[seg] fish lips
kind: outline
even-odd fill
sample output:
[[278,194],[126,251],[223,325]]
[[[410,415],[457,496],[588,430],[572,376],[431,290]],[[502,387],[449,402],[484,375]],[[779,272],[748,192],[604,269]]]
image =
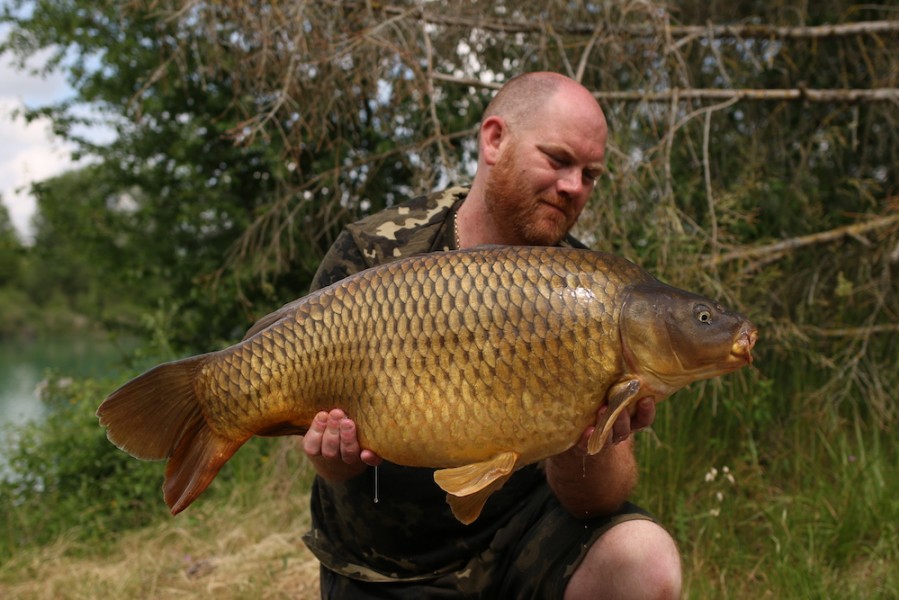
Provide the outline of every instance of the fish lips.
[[[758,339],[758,330],[751,322],[745,321],[741,326],[731,351],[732,355],[745,362],[746,365],[751,365],[754,360],[752,351]],[[738,364],[735,368],[739,368],[743,364]]]

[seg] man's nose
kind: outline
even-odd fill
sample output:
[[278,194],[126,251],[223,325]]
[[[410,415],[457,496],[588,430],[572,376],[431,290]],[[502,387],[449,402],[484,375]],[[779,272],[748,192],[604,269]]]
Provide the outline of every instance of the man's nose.
[[584,193],[585,186],[580,169],[575,168],[565,169],[557,181],[557,189],[560,193],[571,196],[578,196]]

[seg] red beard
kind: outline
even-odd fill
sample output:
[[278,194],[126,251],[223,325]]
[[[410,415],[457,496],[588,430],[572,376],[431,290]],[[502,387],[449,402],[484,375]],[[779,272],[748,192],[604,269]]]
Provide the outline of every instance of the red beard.
[[[553,193],[551,197],[535,197],[527,186],[523,168],[519,170],[513,150],[509,149],[501,155],[493,167],[485,187],[485,198],[487,209],[491,217],[493,226],[500,236],[499,243],[519,245],[538,245],[549,246],[558,244],[570,230],[578,215],[573,213],[569,202]],[[562,213],[545,205],[546,203],[558,208]]]

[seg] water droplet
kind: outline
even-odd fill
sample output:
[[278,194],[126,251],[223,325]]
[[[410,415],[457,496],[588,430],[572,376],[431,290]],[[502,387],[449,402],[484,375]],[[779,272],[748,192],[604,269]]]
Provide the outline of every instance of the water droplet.
[[378,466],[374,466],[374,502],[376,505],[379,501],[379,488],[378,477],[379,473],[378,470]]

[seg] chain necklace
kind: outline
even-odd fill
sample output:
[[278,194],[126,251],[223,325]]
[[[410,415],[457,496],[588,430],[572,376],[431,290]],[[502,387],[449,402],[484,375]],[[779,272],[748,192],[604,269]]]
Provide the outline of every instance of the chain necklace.
[[461,249],[458,221],[458,209],[454,216],[454,223],[453,223],[455,239],[456,249]]

